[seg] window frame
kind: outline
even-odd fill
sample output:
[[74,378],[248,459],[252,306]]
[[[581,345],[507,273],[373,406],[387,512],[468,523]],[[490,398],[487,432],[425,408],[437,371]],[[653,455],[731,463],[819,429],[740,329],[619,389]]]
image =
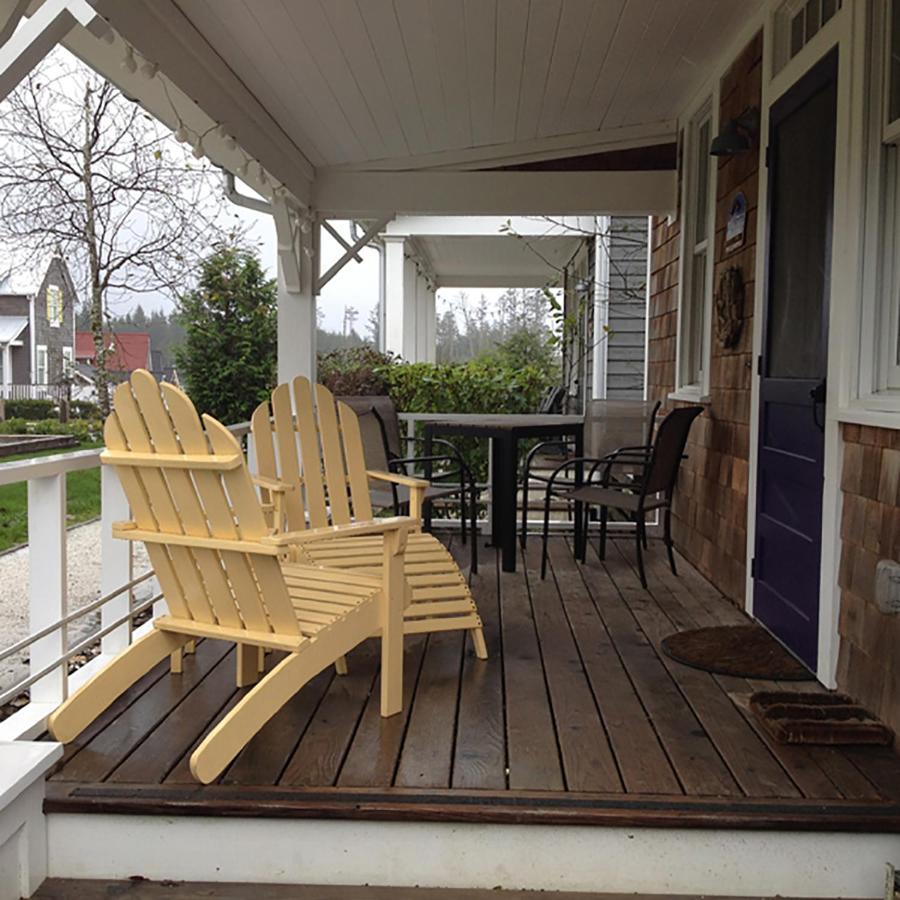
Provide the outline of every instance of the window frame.
[[[709,144],[701,145],[700,136],[705,124],[709,124],[709,141],[718,133],[718,86],[714,90],[705,94],[689,113],[684,130],[683,175],[682,179],[678,314],[676,340],[675,388],[669,395],[671,399],[703,402],[708,399],[710,378],[712,306],[716,240],[716,199],[718,167],[715,158],[709,154]],[[690,340],[692,316],[698,312],[693,306],[696,297],[694,280],[696,260],[702,255],[705,259],[701,299],[698,304],[700,321],[699,362],[699,378],[690,378],[685,372],[688,349],[686,342]],[[696,241],[699,218],[697,188],[702,153],[706,156],[706,237]]]
[[[44,344],[38,344],[35,348],[35,364],[34,381],[35,385],[44,385],[48,384],[49,370],[49,359],[48,346]],[[43,379],[37,378],[43,367]]]

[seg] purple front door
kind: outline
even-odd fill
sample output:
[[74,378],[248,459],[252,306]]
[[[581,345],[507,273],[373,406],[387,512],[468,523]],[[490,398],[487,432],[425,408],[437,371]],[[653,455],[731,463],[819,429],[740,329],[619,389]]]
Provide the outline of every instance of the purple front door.
[[754,615],[813,671],[817,661],[822,514],[825,387],[834,172],[837,54],[834,50],[796,83],[771,109],[769,136],[769,210],[767,258],[767,287],[761,360],[759,438],[754,576]]

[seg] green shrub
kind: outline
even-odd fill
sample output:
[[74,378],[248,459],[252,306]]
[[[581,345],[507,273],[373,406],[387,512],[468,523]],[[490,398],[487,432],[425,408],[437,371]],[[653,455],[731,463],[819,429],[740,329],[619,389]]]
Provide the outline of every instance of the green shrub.
[[70,404],[70,417],[78,419],[85,419],[92,420],[101,418],[101,413],[98,404],[89,401],[81,400],[73,400]]
[[57,408],[52,400],[36,399],[22,399],[18,400],[7,400],[5,404],[5,413],[8,418],[20,418],[32,421],[51,419],[57,414]]
[[29,421],[22,418],[14,418],[0,422],[0,434],[64,435],[71,435],[77,438],[80,442],[94,441],[102,438],[102,423],[98,420],[74,419],[65,424],[52,419],[37,421]]
[[379,351],[368,345],[357,347],[339,349],[320,355],[318,359],[317,380],[328,388],[337,396],[374,396],[388,393],[386,372],[399,362],[396,357]]

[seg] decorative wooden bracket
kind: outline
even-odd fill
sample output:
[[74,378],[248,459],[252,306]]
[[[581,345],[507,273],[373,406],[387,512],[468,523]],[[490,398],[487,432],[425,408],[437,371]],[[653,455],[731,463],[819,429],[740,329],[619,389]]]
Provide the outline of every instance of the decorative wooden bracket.
[[[356,242],[348,246],[343,239],[338,238],[347,251],[322,275],[316,279],[315,290],[316,294],[320,293],[323,287],[352,259],[358,256],[358,251],[364,247],[383,230],[386,225],[393,219],[395,214],[391,214],[375,221]],[[325,223],[326,229],[330,233],[335,234],[334,230]]]
[[300,226],[295,212],[282,198],[274,198],[271,205],[272,213],[276,229],[277,249],[283,279],[287,290],[292,293],[300,293],[302,289],[301,274],[300,245]]

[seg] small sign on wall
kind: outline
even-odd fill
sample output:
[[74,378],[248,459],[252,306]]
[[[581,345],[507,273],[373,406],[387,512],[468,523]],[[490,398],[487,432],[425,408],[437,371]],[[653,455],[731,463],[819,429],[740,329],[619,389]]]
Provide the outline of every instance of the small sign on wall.
[[730,209],[726,229],[724,251],[728,253],[735,251],[744,245],[746,233],[747,215],[747,205],[746,198],[743,192],[738,192],[733,199]]

